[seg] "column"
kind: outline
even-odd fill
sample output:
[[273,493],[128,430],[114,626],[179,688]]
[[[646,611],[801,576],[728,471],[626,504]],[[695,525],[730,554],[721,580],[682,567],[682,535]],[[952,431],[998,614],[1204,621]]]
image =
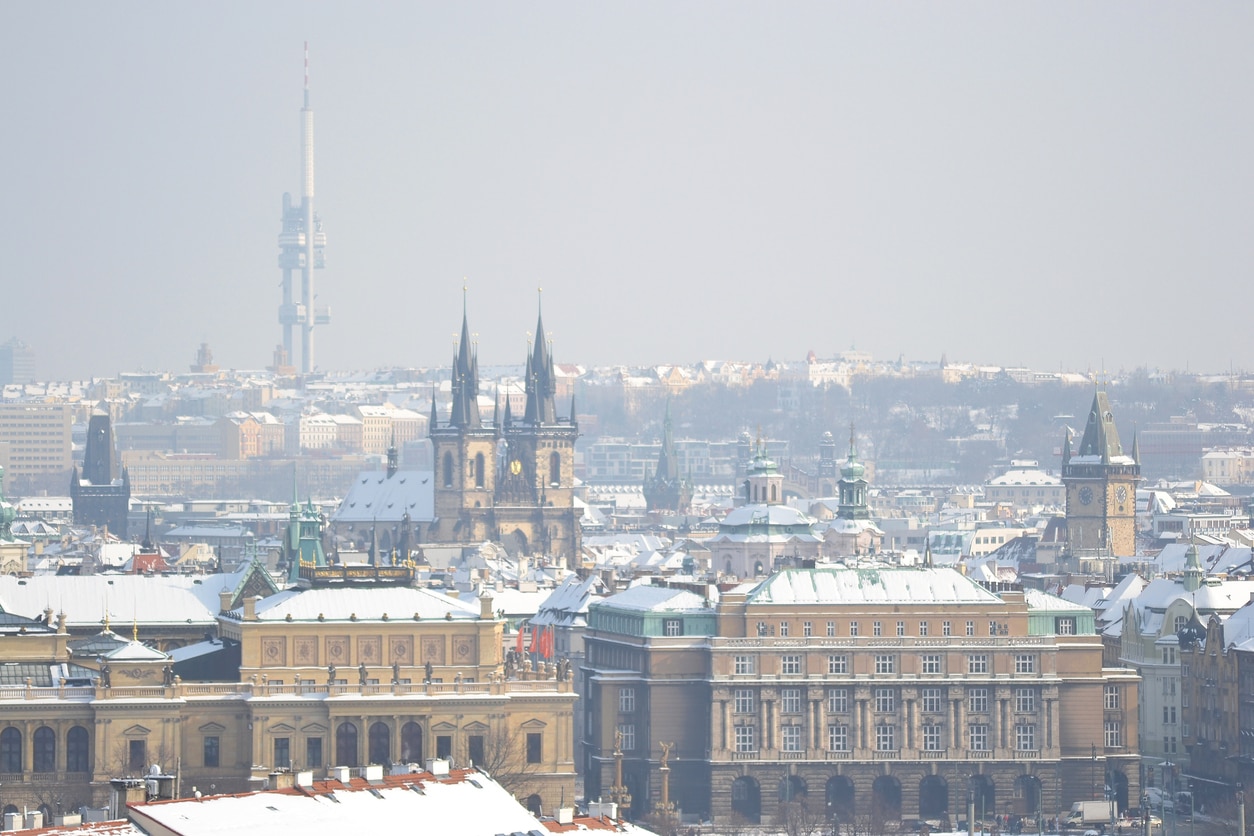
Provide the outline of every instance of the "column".
[[758,690],[759,704],[759,715],[758,744],[760,751],[769,748],[767,741],[768,717],[767,703],[764,690]]
[[730,712],[730,702],[726,700],[721,701],[720,720],[721,726],[720,730],[721,748],[725,751],[729,748],[728,735],[728,729],[731,723]]

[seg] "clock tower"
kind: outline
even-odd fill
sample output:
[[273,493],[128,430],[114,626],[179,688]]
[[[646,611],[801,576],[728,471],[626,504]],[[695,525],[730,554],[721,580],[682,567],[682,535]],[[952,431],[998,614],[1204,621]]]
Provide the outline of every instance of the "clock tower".
[[1066,513],[1069,547],[1072,554],[1103,552],[1116,558],[1135,554],[1136,515],[1135,492],[1141,475],[1135,439],[1131,454],[1124,454],[1106,392],[1097,389],[1078,450],[1072,454],[1070,433],[1065,434],[1063,446],[1062,480],[1066,489]]

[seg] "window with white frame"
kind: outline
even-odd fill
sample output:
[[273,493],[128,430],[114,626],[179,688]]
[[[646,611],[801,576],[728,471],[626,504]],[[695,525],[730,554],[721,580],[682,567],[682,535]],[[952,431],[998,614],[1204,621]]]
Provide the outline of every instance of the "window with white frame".
[[988,712],[989,701],[987,688],[970,688],[968,691],[968,712],[981,714]]
[[896,750],[895,734],[895,726],[888,724],[879,724],[875,726],[876,751],[892,751]]
[[1117,685],[1108,684],[1104,686],[1104,705],[1106,710],[1116,710],[1120,708],[1120,691]]
[[932,723],[922,725],[922,736],[923,750],[928,751],[940,751],[942,748],[943,728],[940,724]]
[[828,656],[828,674],[848,674],[848,659],[846,655],[842,654],[833,654]]
[[619,713],[631,713],[635,711],[636,707],[636,695],[634,687],[621,687],[619,690]]
[[736,655],[734,662],[734,674],[751,674],[755,673],[755,657],[751,655]]
[[889,688],[875,688],[875,710],[880,713],[890,713],[895,712],[896,708],[895,701],[895,689]]
[[806,620],[803,624],[803,637],[811,637],[813,634],[812,626],[812,622]]
[[942,622],[942,636],[946,637],[950,637],[952,634],[952,630],[951,621],[946,620]]
[[974,621],[967,621],[965,625],[967,637],[973,637],[975,633]]
[[636,736],[634,724],[619,724],[616,729],[621,737],[620,747],[622,751],[634,751],[636,747]]
[[1015,688],[1015,710],[1019,713],[1030,713],[1035,712],[1036,708],[1035,690],[1031,688]]
[[988,751],[988,725],[980,723],[968,724],[969,749],[975,751]]
[[1121,722],[1117,720],[1106,720],[1104,724],[1105,740],[1105,744],[1106,748],[1118,748],[1122,747],[1122,733]]
[[968,674],[979,674],[988,673],[988,654],[970,654],[968,657]]
[[1035,654],[1016,654],[1015,659],[1015,670],[1016,674],[1030,674],[1036,672],[1036,658]]
[[859,626],[858,622],[854,621],[849,624],[850,631],[849,635],[852,637],[857,637],[859,634]]
[[802,750],[802,726],[798,725],[786,725],[781,727],[781,738],[782,750],[788,752],[798,752]]
[[779,627],[779,634],[781,637],[785,637],[789,636],[789,622],[780,622]]
[[1033,751],[1036,749],[1035,736],[1035,726],[1031,724],[1018,724],[1015,728],[1016,749],[1020,751]]
[[828,705],[827,709],[829,713],[848,713],[849,709],[849,700],[848,689],[844,688],[829,688],[827,694],[827,699]]
[[827,637],[835,637],[836,633],[835,622],[833,621],[828,621],[826,624],[826,633]]
[[755,738],[755,728],[752,726],[743,725],[735,727],[735,743],[737,752],[752,752],[756,751]]
[[892,654],[877,654],[875,657],[875,674],[896,674],[896,656]]
[[896,626],[896,635],[899,637],[904,637],[906,632],[906,625],[904,621],[897,621]]
[[925,713],[939,713],[943,711],[943,702],[942,689],[938,688],[923,688],[920,693],[921,697],[922,709]]
[[1176,724],[1177,720],[1177,708],[1174,706],[1163,706],[1163,724]]
[[682,619],[674,618],[669,618],[664,620],[664,635],[670,637],[674,637],[683,635],[683,630]]
[[831,751],[849,751],[849,729],[848,725],[842,724],[830,724],[828,727],[828,743],[827,748]]
[[1055,627],[1057,635],[1075,635],[1077,631],[1077,627],[1076,618],[1072,617],[1057,617],[1055,621]]
[[925,674],[937,674],[942,673],[942,657],[938,654],[923,654],[921,661],[921,672]]
[[780,691],[780,706],[781,713],[788,714],[800,714],[802,710],[801,690],[796,688],[785,688]]
[[996,621],[991,621],[991,619],[988,623],[988,627],[989,631],[988,635],[992,636],[996,636],[998,633],[998,625]]
[[882,626],[880,621],[873,621],[873,630],[872,635],[875,637],[882,637]]
[[734,711],[738,714],[752,714],[755,709],[755,692],[751,689],[735,689],[734,694]]
[[918,635],[921,637],[927,637],[929,634],[929,623],[925,621],[919,621],[918,631],[919,629]]
[[801,656],[790,654],[781,656],[781,665],[780,672],[784,675],[796,675],[801,673]]

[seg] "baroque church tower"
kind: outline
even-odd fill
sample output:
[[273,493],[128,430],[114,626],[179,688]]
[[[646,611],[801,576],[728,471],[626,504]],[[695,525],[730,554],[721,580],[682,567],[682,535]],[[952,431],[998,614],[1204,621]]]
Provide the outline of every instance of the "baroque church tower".
[[1135,554],[1136,519],[1135,514],[1136,487],[1141,477],[1136,440],[1130,455],[1123,451],[1106,392],[1100,388],[1096,391],[1078,451],[1072,454],[1070,433],[1063,438],[1062,478],[1066,491],[1066,513],[1069,547],[1073,554],[1101,551],[1112,557],[1126,557]]
[[430,535],[434,541],[470,543],[491,540],[502,543],[511,554],[543,553],[563,558],[569,566],[575,566],[581,544],[579,521],[574,505],[574,446],[578,433],[572,397],[569,418],[557,417],[555,368],[540,313],[538,317],[535,342],[526,361],[525,408],[522,416],[515,416],[507,399],[502,417],[498,407],[490,424],[483,422],[477,400],[479,389],[477,355],[471,343],[467,317],[464,310],[459,349],[454,361],[452,381],[452,406],[448,422],[439,423],[433,398],[430,431],[436,469],[435,516]]

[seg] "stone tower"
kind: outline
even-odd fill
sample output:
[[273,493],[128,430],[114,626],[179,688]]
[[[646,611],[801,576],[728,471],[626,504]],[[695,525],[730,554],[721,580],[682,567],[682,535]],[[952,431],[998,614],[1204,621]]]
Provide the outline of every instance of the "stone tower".
[[1066,513],[1069,547],[1073,555],[1103,552],[1112,557],[1132,556],[1135,552],[1136,518],[1136,487],[1140,480],[1140,466],[1137,460],[1135,441],[1131,456],[1123,451],[1106,392],[1099,388],[1096,392],[1078,450],[1072,453],[1070,434],[1064,438],[1063,451],[1062,478],[1066,491]]

